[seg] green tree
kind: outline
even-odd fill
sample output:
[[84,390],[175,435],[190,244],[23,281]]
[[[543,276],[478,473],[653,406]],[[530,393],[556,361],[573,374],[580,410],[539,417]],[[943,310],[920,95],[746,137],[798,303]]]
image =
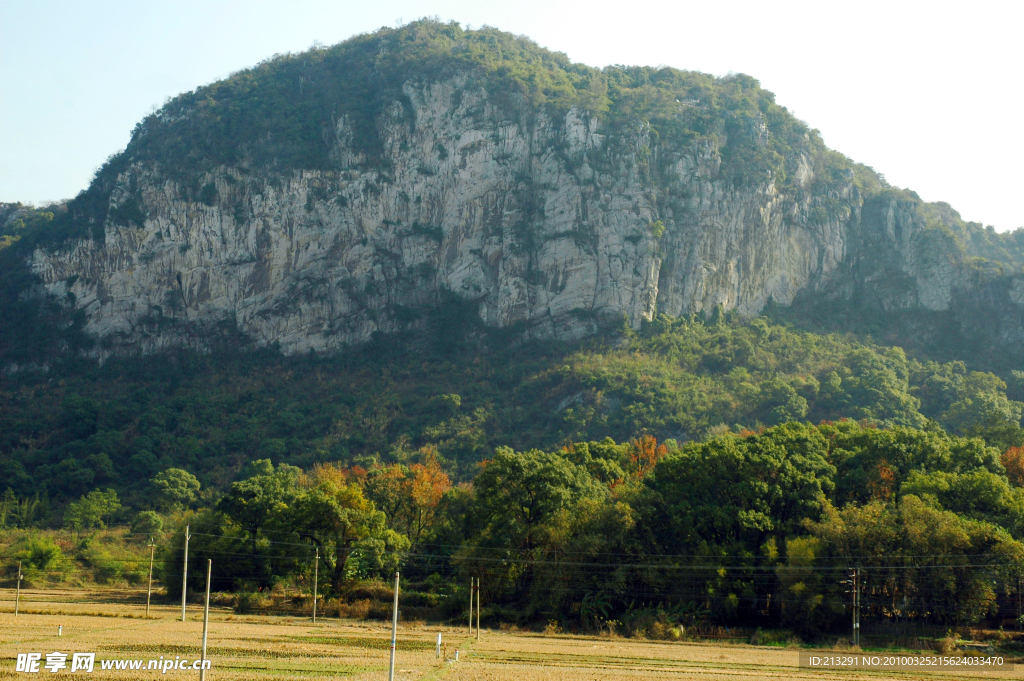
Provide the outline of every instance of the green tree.
[[775,425],[804,418],[808,412],[808,402],[804,397],[798,394],[794,387],[778,378],[778,376],[764,382],[760,388],[760,409],[768,414],[766,419],[769,424]]
[[151,541],[163,530],[163,522],[159,515],[152,511],[142,511],[135,516],[131,523],[130,528],[131,533],[140,541]]
[[[959,472],[982,469],[999,474],[1005,474],[997,449],[987,447],[981,438],[962,438],[948,435],[940,430],[922,431],[900,427],[889,429],[865,427],[853,422],[843,422],[821,426],[820,430],[828,438],[830,459],[838,469],[837,487],[833,500],[839,504],[853,501],[866,502],[884,488],[895,493],[913,470]],[[884,484],[881,478],[890,476],[892,480]]]
[[330,589],[339,594],[347,581],[347,569],[352,552],[365,545],[370,556],[366,565],[372,567],[376,564],[381,548],[390,544],[400,549],[409,545],[398,534],[388,530],[384,513],[376,509],[372,501],[366,498],[362,488],[350,475],[350,471],[336,466],[318,465],[302,479],[303,493],[297,500],[295,517],[302,530],[327,549],[333,548],[333,572]]
[[815,536],[787,537],[785,544],[785,562],[775,568],[781,594],[777,597],[781,623],[807,633],[817,633],[832,627],[847,614],[847,604],[842,594],[830,586],[830,580],[835,574],[821,570],[820,559],[824,551],[823,541]]
[[953,432],[967,434],[973,426],[993,428],[1001,424],[1019,425],[1024,407],[1024,403],[1009,400],[1005,394],[1006,384],[1000,379],[989,373],[973,372],[962,379],[957,399],[939,418],[940,422]]
[[61,568],[64,556],[60,548],[52,538],[45,536],[34,535],[28,537],[22,546],[14,551],[14,559],[22,561],[26,578],[33,582],[45,574]]
[[746,437],[727,435],[685,446],[678,453],[666,457],[655,470],[650,486],[661,500],[666,527],[665,544],[676,550],[692,548],[702,541],[723,544],[742,542],[755,549],[772,535],[779,540],[796,533],[804,518],[818,516],[826,495],[834,489],[835,468],[827,461],[828,443],[816,427],[790,422]]
[[981,468],[965,472],[925,471],[913,470],[900,488],[900,495],[910,495],[929,500],[937,507],[952,511],[962,516],[999,525],[1009,530],[1017,537],[1024,536],[1024,489],[1011,486],[1006,477]]
[[85,529],[104,528],[106,520],[122,507],[115,491],[109,488],[104,491],[94,490],[83,496],[77,501],[70,503],[64,513],[64,527],[80,532]]
[[[946,626],[977,623],[995,603],[998,591],[1007,589],[1016,576],[1016,566],[1024,557],[1024,547],[997,526],[964,518],[952,512],[932,506],[916,496],[907,494],[898,503],[873,501],[861,506],[851,504],[840,510],[827,504],[821,521],[806,524],[810,534],[821,541],[823,559],[838,567],[856,563],[869,568],[873,597],[894,617],[932,621]],[[977,555],[986,555],[985,565],[977,565]]]
[[573,501],[586,494],[604,494],[584,468],[559,455],[535,450],[517,453],[507,447],[499,447],[493,459],[487,461],[474,483],[479,505],[478,511],[486,522],[485,535],[511,548],[528,551],[535,547],[541,539],[543,525],[557,513],[569,507]]
[[269,579],[271,570],[259,545],[262,531],[273,526],[284,531],[292,530],[293,509],[299,494],[297,469],[289,466],[283,466],[271,474],[256,475],[250,478],[233,483],[229,491],[217,504],[217,510],[247,532],[253,564],[253,580],[263,583]]
[[[561,598],[553,601],[545,595],[560,593],[556,585],[562,582],[559,569],[536,568],[520,559],[557,555],[558,548],[569,542],[578,524],[598,511],[586,505],[589,499],[598,505],[608,496],[608,488],[595,482],[584,466],[574,463],[566,456],[534,450],[516,452],[509,448],[499,446],[493,459],[486,461],[474,481],[474,502],[471,512],[475,531],[462,546],[456,558],[465,568],[479,574],[483,570],[491,583],[518,591],[520,604],[526,616],[540,608],[556,605]],[[506,561],[494,561],[500,557],[510,558]]]
[[[909,364],[903,350],[898,348],[888,348],[883,355],[868,348],[856,348],[849,353],[839,374],[829,375],[827,395],[834,401],[830,406],[831,416],[867,419],[887,424],[922,427],[926,420],[919,412],[920,400],[911,394],[909,379]],[[838,385],[834,384],[836,376],[840,378]]]
[[151,482],[157,493],[157,501],[160,507],[168,511],[178,511],[187,507],[194,502],[200,489],[200,484],[194,475],[180,468],[169,468],[158,474]]
[[9,486],[5,492],[3,497],[0,501],[0,530],[8,528],[8,516],[12,514],[18,503],[17,497]]

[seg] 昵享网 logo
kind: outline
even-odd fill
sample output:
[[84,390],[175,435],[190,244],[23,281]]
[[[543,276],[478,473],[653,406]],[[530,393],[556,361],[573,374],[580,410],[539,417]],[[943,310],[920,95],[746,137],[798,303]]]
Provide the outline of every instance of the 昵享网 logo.
[[[55,651],[50,653],[21,653],[17,655],[15,671],[26,673],[39,673],[43,671],[54,673],[65,671],[72,673],[81,672],[92,673],[96,664],[96,656],[95,652],[79,653],[67,653]],[[119,671],[139,671],[144,670],[157,671],[164,675],[169,671],[195,671],[212,668],[210,660],[182,658],[178,655],[173,659],[162,657],[158,659],[108,659],[99,661],[100,670]]]

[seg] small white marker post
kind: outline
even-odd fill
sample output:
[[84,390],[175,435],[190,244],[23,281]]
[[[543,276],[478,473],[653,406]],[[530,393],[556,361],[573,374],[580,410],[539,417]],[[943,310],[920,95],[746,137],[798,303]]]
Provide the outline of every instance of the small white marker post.
[[19,612],[20,600],[20,586],[22,579],[22,563],[23,562],[19,561],[18,566],[17,586],[16,595],[16,599],[15,616],[18,616]]
[[314,577],[314,587],[312,613],[312,621],[314,625],[316,622],[318,579],[318,571],[319,549],[317,546],[316,551]]
[[58,630],[58,636],[60,637],[62,636],[62,632],[63,626],[61,625],[59,625]]
[[150,561],[147,594],[146,617],[148,619],[150,615],[150,610],[151,594],[152,582],[153,564],[155,548],[155,543],[150,543],[151,551],[151,557]]
[[436,658],[440,659],[441,655],[442,635],[440,632],[437,634],[436,647]]
[[202,651],[200,675],[200,681],[205,681],[207,651],[208,629],[209,615],[210,589],[212,560],[208,559],[208,564],[206,588],[204,612],[204,618],[202,642]]
[[187,525],[186,528],[184,550],[182,598],[182,615],[181,613],[182,622],[185,622],[186,618],[186,604],[187,582],[188,556],[188,545],[190,537],[189,529],[191,525]]
[[400,575],[397,571],[395,574],[394,598],[393,615],[393,621],[391,642],[389,672],[389,681],[394,681],[396,650],[397,627],[398,615],[399,581]]

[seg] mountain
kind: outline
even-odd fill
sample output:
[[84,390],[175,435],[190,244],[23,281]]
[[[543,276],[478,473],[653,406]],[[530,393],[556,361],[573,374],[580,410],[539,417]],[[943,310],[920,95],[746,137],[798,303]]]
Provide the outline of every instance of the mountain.
[[[173,528],[157,556],[167,585],[176,588],[184,530],[199,527],[190,550],[220,560],[217,589],[238,589],[240,610],[260,601],[256,588],[310,583],[300,546],[315,541],[334,596],[385,592],[373,584],[399,568],[428,617],[459,617],[451,597],[471,574],[485,574],[494,619],[588,630],[619,621],[623,635],[694,635],[712,626],[786,628],[784,636],[840,636],[848,621],[841,581],[853,550],[873,576],[865,621],[996,628],[1019,613],[1018,566],[1024,556],[1024,357],[1024,230],[1004,235],[963,220],[946,204],[929,204],[834,151],[751,78],[638,67],[592,69],[500,31],[422,21],[298,55],[283,55],[173,100],[138,125],[126,150],[110,158],[79,197],[44,208],[0,203],[0,533],[9,576],[20,560],[37,584],[132,580],[142,543],[114,545],[95,528],[131,520],[133,534]],[[42,527],[73,530],[57,543]]]
[[714,76],[665,68],[629,67],[590,68],[493,28],[465,32],[456,25],[424,21],[353,38],[334,47],[278,57],[177,98],[137,125],[127,149],[104,164],[88,189],[33,228],[16,228],[18,206],[6,209],[3,234],[24,236],[4,251],[4,361],[25,364],[70,351],[97,357],[223,345],[278,348],[285,353],[330,351],[383,334],[419,335],[452,315],[523,338],[578,340],[624,318],[634,328],[662,313],[675,317],[723,308],[750,318],[771,302],[783,307],[802,302],[819,322],[838,306],[884,314],[912,310],[925,315],[909,336],[969,339],[976,352],[1018,350],[1024,337],[1024,233],[998,234],[963,220],[946,204],[928,204],[832,150],[747,75]]

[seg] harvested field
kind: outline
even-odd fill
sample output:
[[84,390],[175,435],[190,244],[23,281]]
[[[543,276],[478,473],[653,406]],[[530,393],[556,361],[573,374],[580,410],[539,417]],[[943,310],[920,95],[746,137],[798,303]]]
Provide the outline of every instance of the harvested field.
[[[364,623],[324,619],[313,626],[309,620],[269,617],[235,617],[223,612],[211,613],[208,654],[212,664],[207,679],[318,679],[322,678],[379,679],[387,676],[390,627],[380,623]],[[158,619],[147,620],[95,615],[22,614],[16,619],[9,613],[0,614],[0,679],[26,677],[15,671],[15,659],[18,652],[39,652],[45,654],[51,652],[96,652],[96,670],[87,678],[102,679],[154,679],[165,675],[145,668],[149,660],[186,658],[192,661],[201,655],[202,613],[194,610],[184,624],[161,611]],[[419,678],[437,669],[433,643],[438,631],[446,632],[450,641],[455,633],[441,627],[404,626],[397,661],[403,678]],[[100,670],[100,659],[143,659],[141,671]],[[170,670],[166,676],[197,676],[198,672]],[[58,625],[63,625],[63,637],[57,637]]]
[[803,680],[914,679],[1017,678],[1018,674],[1009,669],[998,672],[951,672],[925,673],[910,671],[823,671],[800,668],[798,664],[799,649],[793,648],[769,648],[740,644],[675,643],[577,637],[490,633],[474,644],[466,663],[452,669],[445,678],[451,681],[594,681],[623,681],[635,679],[680,679],[698,681],[713,681],[769,679]]
[[[714,644],[640,641],[628,639],[484,631],[480,642],[470,639],[465,628],[408,623],[400,624],[396,679],[445,679],[451,681],[573,681],[645,679],[741,680],[766,679],[921,679],[1014,678],[1020,675],[1013,671],[817,671],[798,667],[799,649],[760,647],[731,643]],[[154,679],[162,676],[197,677],[198,672],[146,670],[145,665],[150,659],[198,658],[201,650],[202,611],[191,605],[186,623],[177,619],[181,609],[166,605],[153,607],[151,620],[144,619],[144,598],[140,604],[136,593],[97,592],[23,592],[21,616],[13,617],[13,593],[0,589],[0,679],[27,678],[14,670],[18,652],[96,652],[96,669],[87,679]],[[225,608],[211,608],[208,654],[213,666],[207,676],[209,680],[346,678],[355,680],[384,679],[387,675],[390,628],[388,623],[330,619],[319,620],[315,626],[307,619],[295,617],[238,616]],[[143,670],[100,670],[100,659],[143,659]],[[438,631],[443,634],[449,657],[460,647],[460,662],[441,663],[435,659],[434,644]],[[63,625],[63,636],[57,637],[58,626]]]

